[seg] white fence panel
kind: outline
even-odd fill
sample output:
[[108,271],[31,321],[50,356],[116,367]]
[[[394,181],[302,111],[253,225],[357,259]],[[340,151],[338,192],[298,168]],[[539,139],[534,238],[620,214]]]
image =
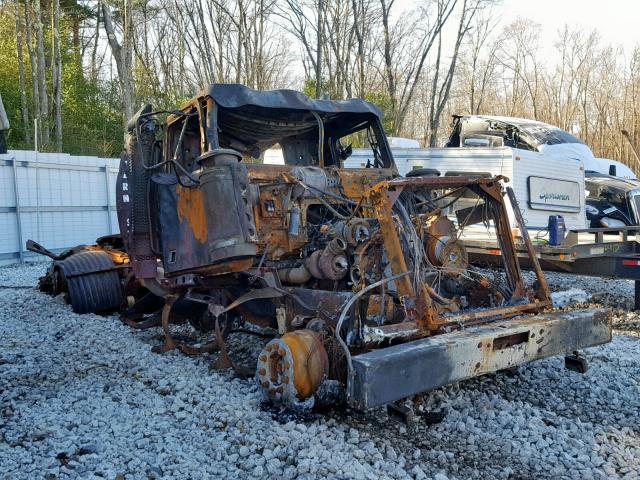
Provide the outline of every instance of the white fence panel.
[[115,185],[119,163],[118,159],[87,156],[73,156],[65,154],[10,150],[7,154],[0,155],[0,266],[34,257],[32,253],[24,250],[27,239],[32,239],[53,251],[58,252],[75,245],[94,243],[97,237],[118,232],[117,218],[115,208]]

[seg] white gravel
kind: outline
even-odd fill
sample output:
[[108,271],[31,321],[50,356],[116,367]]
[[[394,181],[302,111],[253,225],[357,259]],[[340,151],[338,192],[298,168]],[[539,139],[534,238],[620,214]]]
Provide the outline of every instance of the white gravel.
[[[383,408],[365,414],[342,410],[293,418],[262,409],[260,396],[252,380],[242,380],[208,367],[215,357],[190,358],[174,352],[157,356],[149,348],[160,341],[159,331],[135,332],[120,323],[116,316],[75,315],[61,298],[51,298],[32,288],[5,288],[34,286],[45,265],[0,268],[0,477],[14,479],[51,478],[372,478],[463,478],[638,478],[640,470],[640,340],[636,313],[617,310],[618,333],[611,344],[587,351],[591,369],[585,376],[565,370],[560,357],[537,362],[510,374],[496,374],[439,389],[414,400],[420,416],[412,429],[388,420]],[[548,279],[554,289],[580,288],[617,308],[633,301],[633,283],[551,274]],[[440,423],[430,424],[429,419],[439,412],[446,415]]]

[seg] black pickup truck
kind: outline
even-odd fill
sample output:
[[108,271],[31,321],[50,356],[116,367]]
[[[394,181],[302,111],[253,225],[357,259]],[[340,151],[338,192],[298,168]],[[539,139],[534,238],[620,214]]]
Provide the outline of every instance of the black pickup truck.
[[623,178],[592,171],[585,171],[586,207],[587,218],[592,228],[605,227],[616,227],[636,225],[640,224],[640,182],[636,180]]

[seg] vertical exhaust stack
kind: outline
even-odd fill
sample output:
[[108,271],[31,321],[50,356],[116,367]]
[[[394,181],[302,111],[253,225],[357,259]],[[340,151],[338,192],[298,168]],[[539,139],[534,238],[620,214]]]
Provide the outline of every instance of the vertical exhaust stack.
[[136,277],[140,279],[156,277],[157,257],[153,251],[151,241],[149,203],[149,191],[150,171],[144,167],[151,164],[155,135],[156,123],[150,115],[153,106],[147,104],[139,110],[127,124],[127,134],[125,144],[125,150],[122,154],[116,187],[116,201],[119,225],[126,250],[130,257],[132,268]]

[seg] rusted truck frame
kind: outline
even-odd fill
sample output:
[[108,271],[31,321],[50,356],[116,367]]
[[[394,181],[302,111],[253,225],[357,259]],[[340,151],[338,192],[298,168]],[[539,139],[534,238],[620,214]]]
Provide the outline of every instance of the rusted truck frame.
[[[336,391],[351,405],[364,410],[459,380],[603,343],[612,339],[609,312],[593,309],[553,313],[544,274],[532,255],[537,280],[534,289],[524,284],[507,215],[507,198],[498,178],[443,177],[399,178],[376,108],[363,100],[314,101],[293,90],[258,92],[239,85],[213,85],[159,123],[150,105],[141,109],[131,121],[117,184],[118,219],[128,263],[83,272],[93,282],[113,283],[113,270],[119,271],[120,307],[129,300],[122,317],[137,328],[161,325],[166,339],[158,352],[178,348],[189,354],[219,351],[219,367],[233,366],[224,340],[235,324],[248,323],[277,333],[258,356],[255,376],[267,399],[292,405],[310,405],[327,390]],[[504,278],[491,277],[469,266],[459,233],[468,225],[482,222],[494,226],[503,257]],[[214,333],[210,341],[191,346],[173,336],[171,323],[185,319]],[[373,168],[343,170],[341,161],[349,155],[351,141],[364,142],[372,149]],[[277,166],[257,163],[263,151],[275,144],[281,145],[287,165]],[[50,275],[66,276],[63,263],[90,252],[82,251],[55,261]],[[524,238],[529,252],[533,252],[529,238]]]

